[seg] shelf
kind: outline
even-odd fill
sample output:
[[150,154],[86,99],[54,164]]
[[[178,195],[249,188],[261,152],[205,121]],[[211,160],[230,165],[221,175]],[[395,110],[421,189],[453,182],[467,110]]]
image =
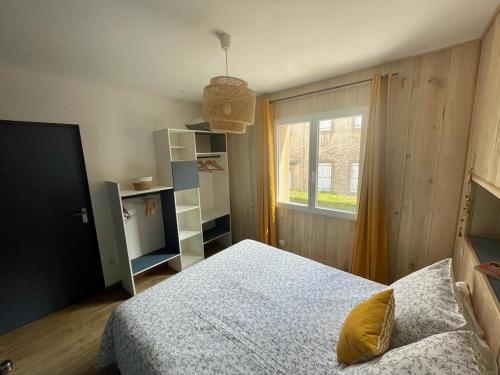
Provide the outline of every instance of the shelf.
[[184,146],[170,146],[171,149],[185,149],[188,147]]
[[226,152],[200,152],[196,153],[197,158],[200,157],[218,157],[222,155],[226,155]]
[[181,262],[182,260],[182,268],[184,269],[193,265],[205,259],[204,258],[203,256],[195,255],[182,255]]
[[131,260],[132,272],[134,276],[151,268],[160,264],[168,261],[179,256],[179,253],[174,253],[165,248],[163,248],[153,252],[143,255],[137,258]]
[[496,198],[500,199],[500,187],[498,187],[478,176],[474,174],[472,176],[472,180],[476,183],[495,196],[496,196]]
[[214,220],[218,218],[229,214],[229,213],[216,210],[207,210],[201,212],[201,217],[202,223],[205,223],[209,221]]
[[177,214],[179,214],[193,210],[199,208],[199,206],[197,205],[178,205],[177,207],[176,205],[176,210]]
[[156,186],[152,188],[145,190],[124,190],[120,191],[120,197],[123,198],[131,198],[143,196],[161,192],[167,190],[172,189],[172,187],[164,186]]
[[200,231],[190,230],[179,230],[179,240],[181,241],[189,238],[201,233]]
[[204,231],[203,234],[203,244],[206,244],[216,239],[225,235],[229,234],[230,232],[231,231],[226,228],[216,227]]
[[194,162],[198,162],[196,161],[198,160],[190,158],[192,159],[183,159],[171,160],[172,164],[178,163],[189,162],[187,161]]
[[[499,251],[500,247],[500,240],[493,239],[473,236],[469,236],[469,240],[476,253],[478,259],[481,264],[490,261],[499,259],[500,255]],[[488,275],[485,275],[489,281],[498,299],[500,300],[500,280]]]

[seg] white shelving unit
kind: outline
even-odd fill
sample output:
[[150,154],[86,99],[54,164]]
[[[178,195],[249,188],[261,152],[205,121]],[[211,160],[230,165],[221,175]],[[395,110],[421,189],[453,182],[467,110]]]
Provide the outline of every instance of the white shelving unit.
[[180,213],[187,212],[191,210],[195,210],[200,208],[199,207],[198,205],[180,205],[178,206],[177,207],[177,211],[178,215]]
[[[180,258],[180,248],[176,223],[175,205],[173,188],[169,186],[158,186],[148,190],[139,191],[131,190],[121,190],[118,182],[106,181],[110,204],[121,274],[122,284],[125,290],[132,295],[136,295],[135,280],[136,276],[154,267],[167,262],[174,262]],[[145,198],[153,198],[155,201],[156,215],[145,215]],[[130,218],[124,218],[124,208],[130,214]]]
[[203,224],[221,217],[227,215],[228,213],[229,212],[225,212],[214,209],[204,209],[206,210],[202,210],[201,216],[201,220],[202,224]]
[[197,158],[202,157],[215,157],[223,155],[226,155],[226,152],[197,152],[196,154]]
[[225,133],[199,132],[195,132],[195,137],[196,155],[198,160],[210,160],[214,161],[224,169],[223,171],[203,172],[199,172],[200,188],[201,214],[201,219],[204,233],[203,240],[205,248],[210,247],[219,249],[232,245],[230,226],[229,179],[229,173],[227,149],[227,141]]
[[[163,129],[154,132],[155,148],[159,183],[174,186],[175,206],[177,217],[177,227],[180,244],[180,258],[168,263],[177,270],[184,269],[204,259],[206,247],[221,249],[231,245],[229,190],[229,177],[226,138],[225,133],[218,133],[180,129]],[[222,167],[221,171],[204,172],[198,171],[198,160],[208,161],[212,160]]]

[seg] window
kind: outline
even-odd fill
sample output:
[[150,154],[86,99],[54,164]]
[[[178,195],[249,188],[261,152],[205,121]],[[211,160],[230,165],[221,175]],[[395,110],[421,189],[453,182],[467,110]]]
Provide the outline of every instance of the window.
[[362,127],[362,120],[363,120],[362,116],[354,116],[353,119],[354,128],[357,129],[361,129]]
[[351,165],[350,171],[350,175],[349,188],[351,193],[356,194],[357,194],[358,186],[359,165],[359,162],[352,162]]
[[353,132],[352,128],[362,127],[365,108],[347,111],[302,117],[299,122],[292,119],[276,121],[277,165],[277,202],[304,210],[346,217],[353,217],[357,211],[357,197],[361,135],[361,131]]
[[278,201],[298,205],[307,205],[309,200],[309,144],[310,122],[298,122],[296,123],[284,124],[278,125],[278,134],[277,138],[278,144],[278,151],[277,155],[278,163]]
[[319,123],[319,127],[320,131],[331,131],[332,123],[333,122],[329,119],[327,120],[321,120]]
[[331,191],[332,189],[332,164],[330,163],[319,163],[318,166],[318,191]]
[[320,133],[319,138],[320,145],[323,146],[329,143],[331,138],[332,132],[331,134],[332,126],[332,120],[330,119],[326,119],[328,120],[323,120],[319,121],[319,129]]

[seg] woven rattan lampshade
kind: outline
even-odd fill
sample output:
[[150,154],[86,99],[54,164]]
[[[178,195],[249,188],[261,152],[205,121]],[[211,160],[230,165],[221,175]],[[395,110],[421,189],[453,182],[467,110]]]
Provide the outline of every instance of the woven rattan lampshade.
[[254,92],[248,88],[247,82],[238,78],[229,76],[228,69],[227,53],[231,43],[231,37],[228,33],[215,32],[226,54],[226,75],[212,78],[209,85],[204,88],[203,97],[203,112],[205,120],[210,123],[210,129],[225,132],[243,134],[246,130],[246,126],[253,125],[255,113],[256,100],[256,96]]
[[203,112],[205,120],[209,122],[212,130],[234,133],[245,133],[247,125],[252,125],[254,121],[256,97],[255,93],[249,89],[246,82],[238,78],[227,76],[218,76],[211,79],[210,84],[204,88],[203,97]]

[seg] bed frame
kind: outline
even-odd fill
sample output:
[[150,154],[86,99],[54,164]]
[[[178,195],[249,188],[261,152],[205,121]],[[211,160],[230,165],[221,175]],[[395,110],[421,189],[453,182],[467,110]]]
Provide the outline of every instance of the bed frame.
[[486,276],[478,271],[474,270],[474,266],[479,265],[479,261],[473,247],[467,237],[460,237],[457,242],[454,254],[453,261],[454,273],[456,281],[467,281],[470,290],[472,302],[477,320],[485,332],[485,337],[489,346],[496,356],[498,364],[500,368],[500,304]]

